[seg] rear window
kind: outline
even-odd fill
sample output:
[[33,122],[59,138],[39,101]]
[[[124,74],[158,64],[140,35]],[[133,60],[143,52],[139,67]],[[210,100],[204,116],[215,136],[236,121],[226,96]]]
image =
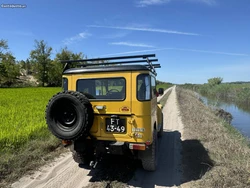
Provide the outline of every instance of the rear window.
[[147,74],[141,74],[137,76],[137,98],[139,101],[143,101],[150,100],[151,98],[151,88],[150,86],[151,82],[150,84],[151,79],[149,75]]
[[84,93],[90,99],[103,100],[107,99],[108,100],[124,100],[125,98],[125,93],[126,89],[125,86],[126,86],[124,78],[100,78],[96,79],[81,79],[77,81],[77,88],[76,86],[77,91]]
[[64,91],[68,90],[68,79],[67,78],[63,78],[62,81],[62,87]]

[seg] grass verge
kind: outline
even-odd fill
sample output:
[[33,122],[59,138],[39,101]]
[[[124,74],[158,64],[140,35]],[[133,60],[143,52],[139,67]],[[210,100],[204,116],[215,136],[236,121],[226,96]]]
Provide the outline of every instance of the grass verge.
[[159,83],[161,84],[157,84],[156,87],[157,91],[159,88],[163,88],[165,90],[173,86],[173,84],[171,83]]
[[160,103],[164,108],[164,106],[166,103],[168,98],[171,93],[172,90],[169,90],[162,98],[159,102],[160,102]]
[[12,183],[16,181],[24,175],[31,174],[40,167],[50,162],[57,157],[62,153],[67,151],[60,143],[60,141],[52,135],[45,140],[41,139],[32,140],[24,145],[18,150],[10,152],[1,153],[0,164],[0,187],[10,187]]
[[52,95],[60,91],[60,88],[11,88],[7,89],[0,89],[0,187],[7,187],[12,183],[28,172],[38,169],[38,167],[44,165],[45,163],[59,155],[64,149],[60,145],[60,141],[56,138],[48,131],[44,116],[45,114],[45,107]]
[[[195,94],[191,91],[182,89],[178,87],[177,90],[177,97],[180,111],[184,127],[184,132],[183,137],[185,142],[190,144],[182,144],[183,149],[182,158],[184,175],[183,182],[189,182],[189,187],[250,187],[250,154],[249,143],[246,138],[241,135],[238,131],[214,115],[213,111],[200,102]],[[200,143],[204,149],[202,153],[194,148],[198,145],[193,143]],[[198,164],[199,168],[196,168]]]

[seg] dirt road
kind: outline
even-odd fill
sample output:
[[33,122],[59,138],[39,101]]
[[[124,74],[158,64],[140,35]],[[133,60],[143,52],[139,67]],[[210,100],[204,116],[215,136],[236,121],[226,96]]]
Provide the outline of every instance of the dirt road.
[[129,183],[132,187],[141,187],[145,188],[162,187],[174,187],[180,185],[181,175],[180,157],[181,143],[181,134],[183,131],[183,126],[179,116],[178,112],[175,87],[174,86],[168,100],[166,104],[163,109],[164,117],[164,132],[163,136],[159,141],[159,146],[158,167],[157,171],[153,172],[147,172],[142,169],[137,170],[134,177]]
[[[183,131],[183,126],[181,122],[179,117],[178,112],[176,96],[175,87],[174,87],[164,108],[163,107],[164,119],[164,133],[162,137],[159,141],[159,145],[158,168],[156,172],[145,172],[141,167],[137,168],[133,177],[127,184],[131,187],[141,187],[145,188],[162,187],[174,187],[180,185],[181,172],[180,163],[181,138],[181,134]],[[89,183],[93,173],[89,170],[80,167],[74,162],[72,158],[71,153],[65,153],[65,154],[49,165],[45,166],[38,171],[31,175],[22,178],[18,181],[11,185],[14,188],[61,188],[81,188],[87,186]]]

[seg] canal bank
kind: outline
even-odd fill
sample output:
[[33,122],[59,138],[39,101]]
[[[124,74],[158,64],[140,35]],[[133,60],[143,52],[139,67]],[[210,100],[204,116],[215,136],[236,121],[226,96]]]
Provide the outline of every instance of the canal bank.
[[193,91],[181,89],[180,87],[177,87],[177,96],[180,113],[184,127],[184,131],[182,145],[182,159],[183,175],[182,184],[184,188],[189,187],[250,187],[250,163],[250,148],[248,147],[249,143],[238,131],[228,124],[224,122],[214,114],[213,110],[212,110],[199,100],[199,98]]
[[203,103],[212,109],[216,110],[221,109],[225,110],[224,111],[228,112],[232,115],[232,119],[231,124],[233,126],[238,130],[245,136],[249,138],[250,138],[250,106],[241,104],[242,105],[238,105],[232,102],[224,100],[218,100],[218,99],[206,96],[202,96],[200,95],[199,97]]

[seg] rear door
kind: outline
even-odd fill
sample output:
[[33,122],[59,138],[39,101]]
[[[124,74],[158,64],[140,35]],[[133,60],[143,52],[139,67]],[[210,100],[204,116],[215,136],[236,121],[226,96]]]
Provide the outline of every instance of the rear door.
[[94,78],[89,75],[86,78],[82,75],[77,79],[76,90],[81,92],[85,94],[90,100],[93,107],[94,113],[94,122],[91,131],[91,135],[98,137],[103,140],[125,140],[129,141],[129,136],[131,133],[131,128],[129,123],[131,120],[132,105],[131,102],[131,72],[124,72],[122,73],[117,73],[97,74],[96,73]]

